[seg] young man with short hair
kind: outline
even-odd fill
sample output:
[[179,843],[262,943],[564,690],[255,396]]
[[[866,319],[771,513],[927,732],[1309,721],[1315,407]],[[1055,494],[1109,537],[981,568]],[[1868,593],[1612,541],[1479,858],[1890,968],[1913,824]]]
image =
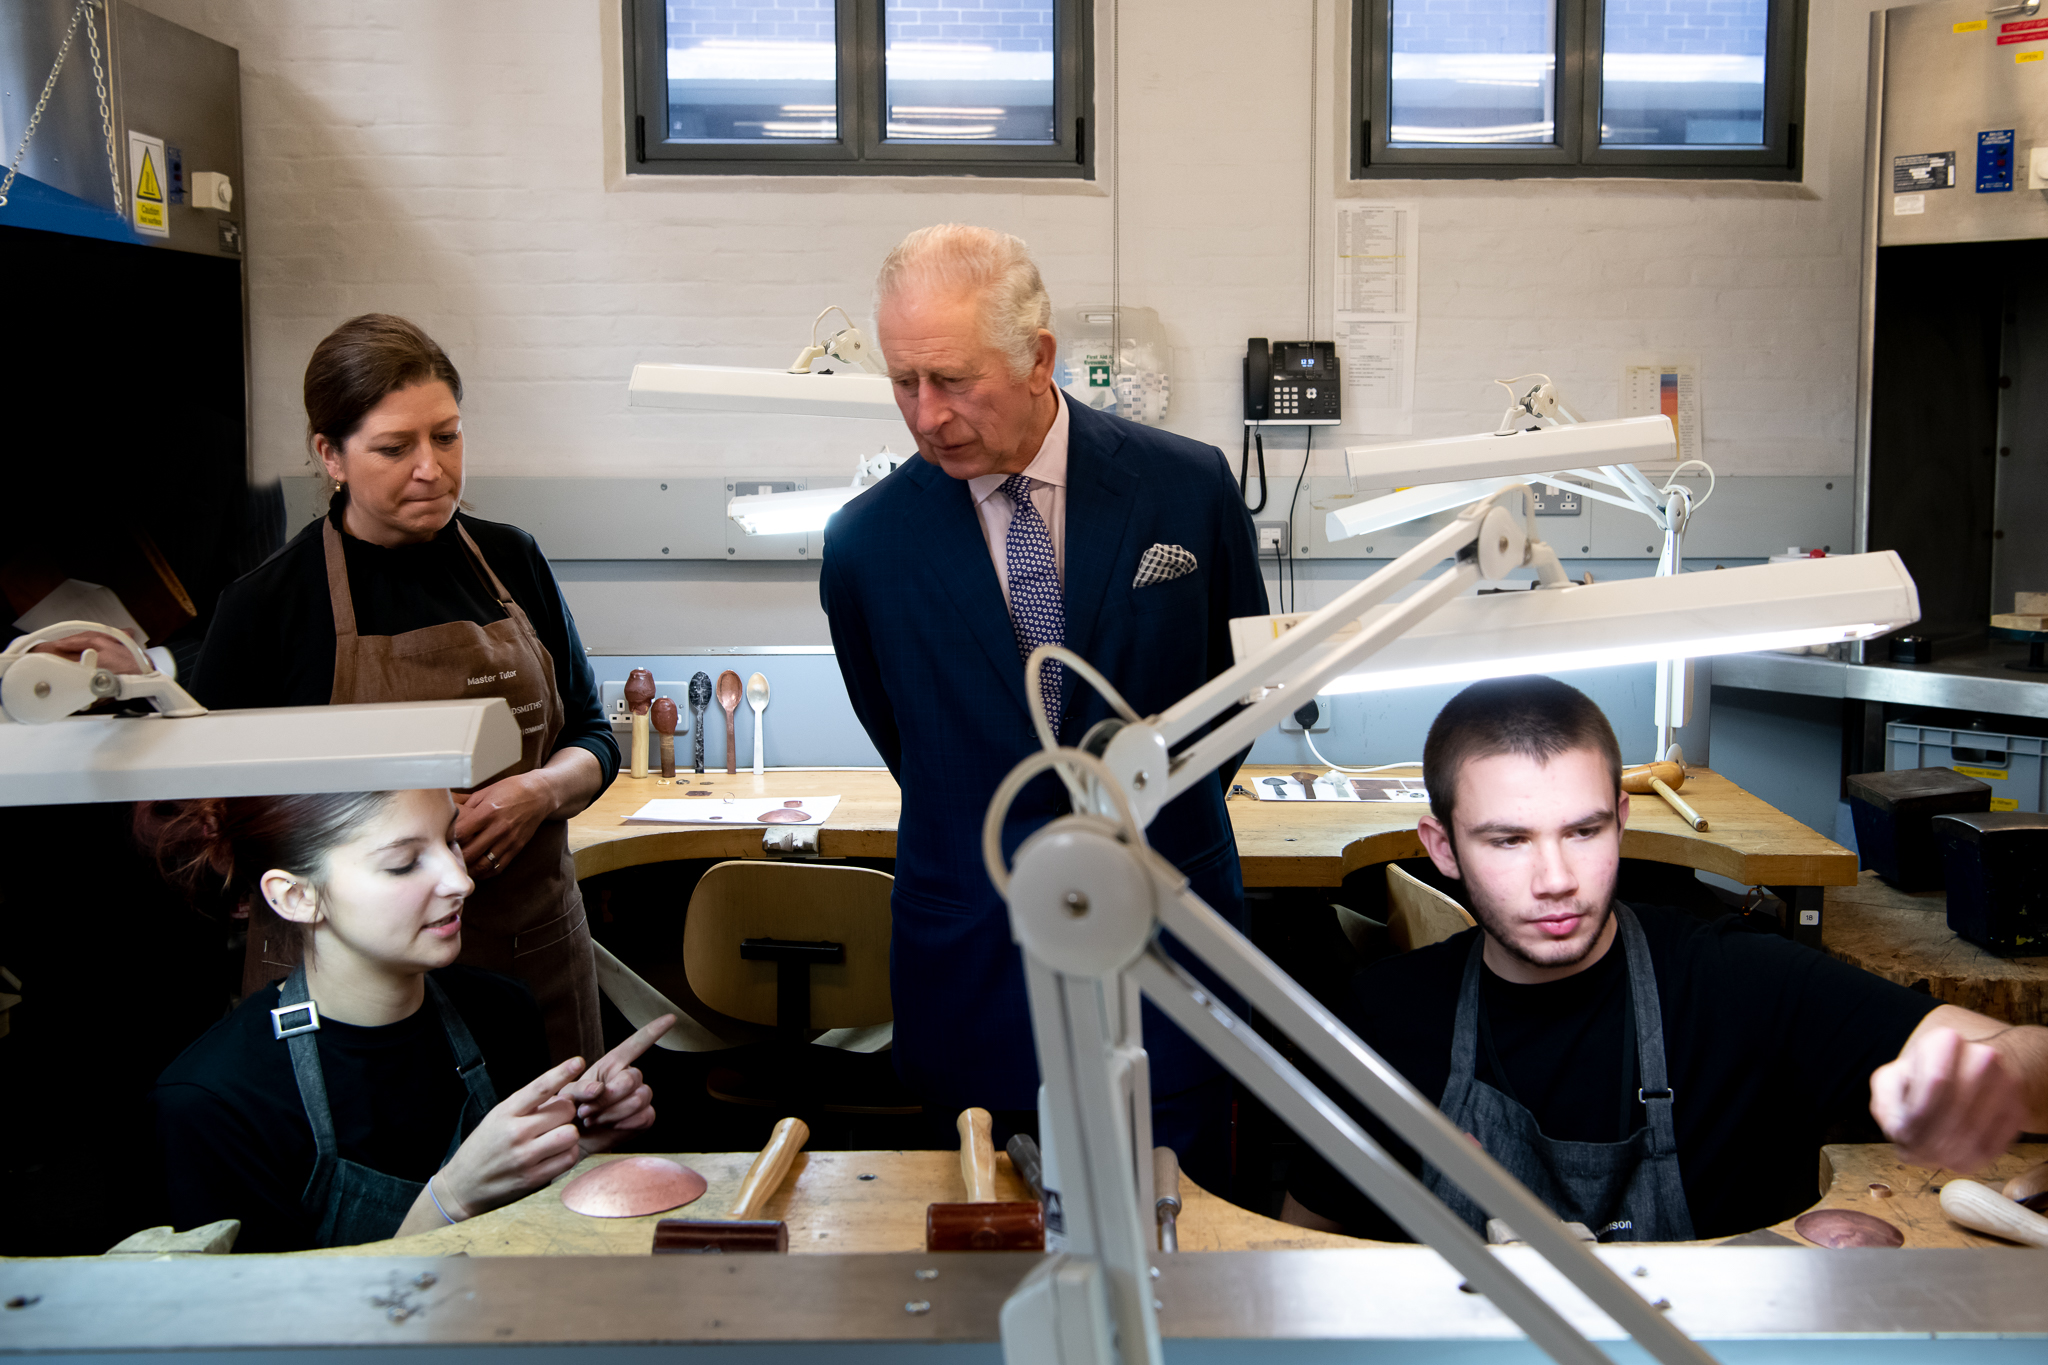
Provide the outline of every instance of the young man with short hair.
[[[1452,699],[1432,726],[1424,752],[1431,807],[1417,831],[1437,869],[1460,882],[1479,928],[1362,970],[1339,1011],[1354,1030],[1565,1220],[1584,1223],[1601,1240],[1667,1241],[1726,1236],[1766,1226],[1812,1204],[1818,1146],[1867,1112],[1910,1162],[1967,1172],[2000,1155],[2020,1132],[2048,1130],[2048,1028],[2015,1027],[1936,1001],[1728,917],[1711,924],[1669,907],[1627,906],[1613,899],[1628,803],[1613,729],[1588,697],[1550,678],[1519,678],[1476,684]],[[1312,1158],[1293,1176],[1286,1217],[1303,1224],[1398,1240],[1406,1234],[1324,1163]],[[1378,1124],[1371,1129],[1476,1229],[1486,1221],[1477,1206]]]

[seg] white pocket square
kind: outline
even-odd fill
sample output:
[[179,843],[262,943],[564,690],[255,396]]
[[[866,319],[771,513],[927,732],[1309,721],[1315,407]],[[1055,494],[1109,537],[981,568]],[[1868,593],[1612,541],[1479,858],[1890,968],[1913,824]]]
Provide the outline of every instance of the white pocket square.
[[1141,588],[1173,580],[1193,572],[1198,566],[1197,558],[1182,546],[1161,543],[1152,545],[1144,551],[1133,584],[1134,589]]

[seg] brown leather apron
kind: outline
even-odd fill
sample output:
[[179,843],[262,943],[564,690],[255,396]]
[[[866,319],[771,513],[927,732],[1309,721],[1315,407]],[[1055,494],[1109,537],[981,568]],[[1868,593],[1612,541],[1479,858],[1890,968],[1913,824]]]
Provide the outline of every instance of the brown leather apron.
[[[336,631],[336,661],[331,703],[342,704],[505,697],[522,732],[520,762],[489,779],[493,781],[534,770],[547,762],[563,723],[563,710],[550,653],[460,523],[451,522],[478,571],[508,615],[486,626],[459,620],[386,637],[358,635],[341,536],[330,519],[323,527],[327,576]],[[553,1061],[579,1055],[591,1062],[603,1054],[593,950],[562,819],[547,819],[497,876],[479,880],[465,906],[460,962],[515,976],[527,983],[542,1011]],[[274,919],[265,932],[252,925],[251,946],[267,981],[289,973],[297,960],[297,936]]]

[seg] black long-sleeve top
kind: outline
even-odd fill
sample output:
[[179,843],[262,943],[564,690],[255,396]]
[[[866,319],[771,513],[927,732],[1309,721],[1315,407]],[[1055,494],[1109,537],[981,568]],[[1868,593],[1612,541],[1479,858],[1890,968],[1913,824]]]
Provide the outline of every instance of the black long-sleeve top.
[[[459,521],[528,619],[552,658],[565,718],[552,753],[574,745],[590,751],[602,768],[600,792],[615,779],[622,757],[602,708],[598,684],[559,586],[533,538],[520,528],[459,514],[429,542],[387,548],[344,534],[342,540],[359,635],[393,635],[459,620],[488,626],[507,615],[469,557],[455,528]],[[327,704],[332,695],[335,660],[335,623],[328,589],[321,524],[317,519],[262,564],[223,590],[190,687],[200,704],[218,709]],[[339,530],[344,505],[339,498],[329,515]]]

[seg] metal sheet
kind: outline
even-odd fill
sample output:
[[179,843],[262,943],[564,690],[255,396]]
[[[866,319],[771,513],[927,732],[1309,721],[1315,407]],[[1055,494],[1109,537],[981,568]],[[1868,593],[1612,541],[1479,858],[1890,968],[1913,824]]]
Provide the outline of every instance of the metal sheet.
[[[2014,57],[2048,49],[2048,28],[2034,42],[1999,42],[2019,35],[2002,29],[2029,22],[2024,14],[1989,18],[1982,0],[1939,0],[1885,11],[1883,93],[1880,145],[1878,234],[1880,245],[2021,239],[2048,236],[2048,194],[2025,189],[2028,152],[2034,145],[2048,146],[2048,60],[2017,62]],[[1901,214],[1889,181],[1896,157],[1937,152],[1956,153],[1956,186],[1919,192],[1923,212]],[[1976,160],[1980,131],[2014,129],[2015,189],[2001,193],[1976,193]],[[1958,32],[1957,25],[1985,24]]]

